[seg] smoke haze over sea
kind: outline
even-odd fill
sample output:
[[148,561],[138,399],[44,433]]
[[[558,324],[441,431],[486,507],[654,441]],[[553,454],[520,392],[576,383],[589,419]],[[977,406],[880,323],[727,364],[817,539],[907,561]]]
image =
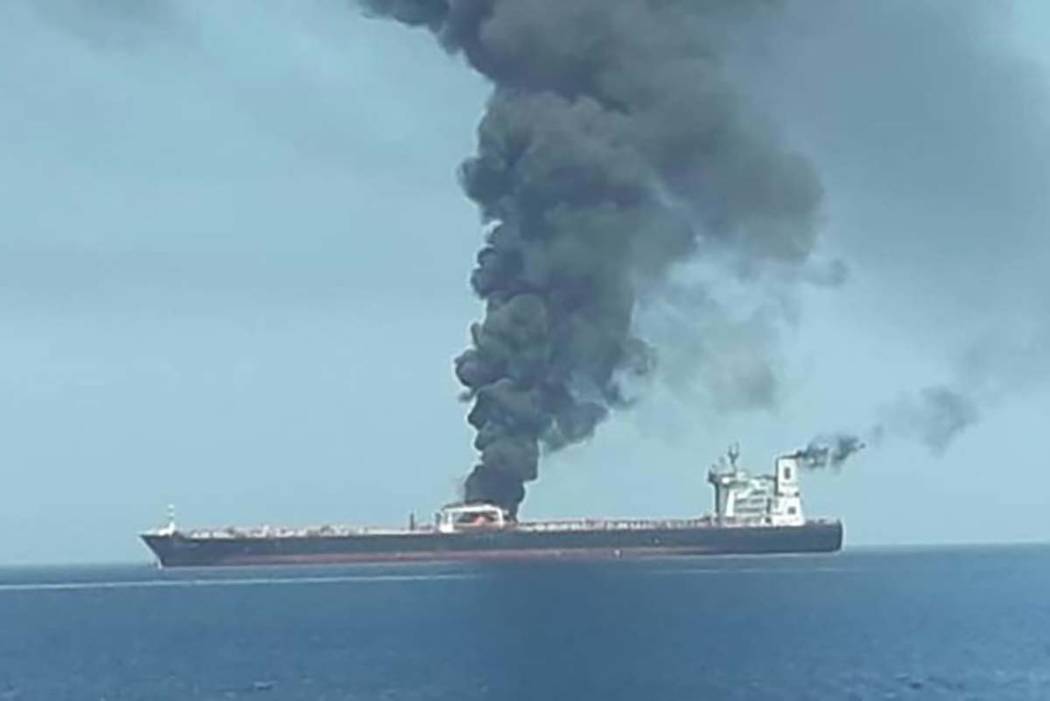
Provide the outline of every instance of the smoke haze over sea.
[[[0,455],[5,471],[0,530],[25,537],[0,540],[0,562],[145,559],[131,534],[160,520],[168,502],[190,523],[402,522],[451,498],[477,456],[449,361],[473,343],[468,324],[485,316],[468,281],[485,231],[456,180],[455,167],[473,153],[491,84],[437,45],[430,31],[364,17],[354,4],[333,0],[259,2],[13,0],[0,5],[0,314],[6,337],[0,352]],[[594,439],[550,455],[526,503],[524,516],[693,514],[710,506],[702,470],[732,441],[741,441],[746,465],[764,469],[774,454],[803,447],[811,437],[853,432],[870,444],[840,474],[807,474],[806,499],[812,513],[846,516],[851,542],[1022,540],[1046,536],[1030,515],[1043,510],[1050,484],[1037,437],[1047,412],[1048,239],[1047,12],[1042,3],[772,2],[716,38],[721,74],[775,144],[806,157],[823,188],[816,243],[804,266],[768,265],[760,274],[732,259],[690,257],[661,286],[640,294],[632,333],[655,349],[649,377],[612,374],[630,411],[613,411]],[[1008,481],[986,480],[988,465],[1008,465],[1012,478],[1033,486],[1019,495]],[[71,525],[91,537],[70,541]]]

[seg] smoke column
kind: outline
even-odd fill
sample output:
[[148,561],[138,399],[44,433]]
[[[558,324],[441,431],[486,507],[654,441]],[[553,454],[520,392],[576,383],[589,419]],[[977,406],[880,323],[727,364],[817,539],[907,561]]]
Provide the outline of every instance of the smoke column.
[[651,372],[656,353],[632,331],[637,296],[662,282],[676,263],[708,251],[728,252],[753,268],[764,261],[792,265],[804,263],[813,247],[822,187],[808,161],[784,148],[769,128],[746,109],[721,71],[719,58],[737,23],[770,4],[759,0],[364,0],[367,12],[429,29],[447,51],[460,54],[494,84],[479,130],[477,153],[462,164],[459,175],[465,192],[478,206],[488,234],[470,281],[485,306],[484,319],[471,327],[471,345],[455,362],[455,372],[473,406],[468,415],[480,459],[465,484],[466,500],[494,502],[515,513],[524,496],[524,483],[536,479],[540,453],[586,440],[611,410],[630,404],[624,386]]

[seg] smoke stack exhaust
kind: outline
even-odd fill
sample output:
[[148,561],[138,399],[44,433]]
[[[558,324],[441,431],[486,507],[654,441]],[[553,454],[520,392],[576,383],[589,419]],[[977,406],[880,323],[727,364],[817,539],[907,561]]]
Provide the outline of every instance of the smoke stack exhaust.
[[795,457],[799,458],[803,467],[813,470],[826,468],[841,469],[848,459],[854,454],[867,447],[865,442],[857,436],[850,434],[840,433],[827,436],[819,436],[811,440],[806,446],[795,453]]

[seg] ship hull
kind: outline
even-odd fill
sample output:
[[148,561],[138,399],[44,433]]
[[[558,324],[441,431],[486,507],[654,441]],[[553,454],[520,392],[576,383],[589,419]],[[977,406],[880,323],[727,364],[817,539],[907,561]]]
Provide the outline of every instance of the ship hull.
[[186,567],[341,564],[377,562],[431,562],[542,559],[603,559],[686,556],[810,553],[836,552],[842,548],[843,530],[840,522],[812,522],[798,526],[702,526],[691,528],[660,528],[621,530],[597,530],[535,531],[515,528],[448,533],[430,531],[359,535],[326,535],[261,537],[197,538],[176,533],[142,535],[143,540],[163,567]]

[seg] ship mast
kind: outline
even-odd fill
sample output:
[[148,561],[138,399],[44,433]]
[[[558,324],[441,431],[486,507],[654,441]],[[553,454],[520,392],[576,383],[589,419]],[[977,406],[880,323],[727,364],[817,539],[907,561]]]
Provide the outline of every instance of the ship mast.
[[161,529],[161,533],[167,535],[173,535],[177,532],[175,507],[172,503],[167,506],[167,522],[163,529]]

